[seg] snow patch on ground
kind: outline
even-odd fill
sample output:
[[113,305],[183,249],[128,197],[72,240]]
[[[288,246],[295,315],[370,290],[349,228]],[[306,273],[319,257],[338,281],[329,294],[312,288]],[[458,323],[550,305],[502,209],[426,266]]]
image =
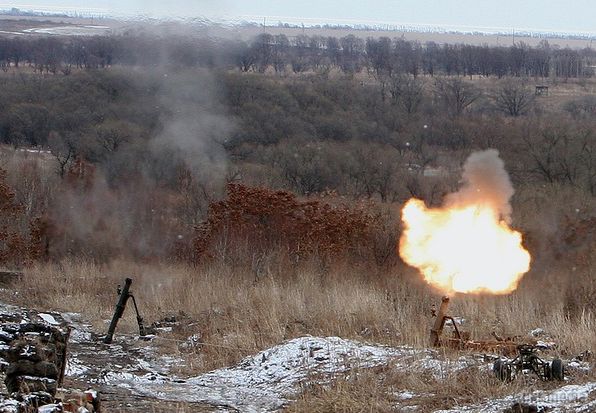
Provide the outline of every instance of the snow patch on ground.
[[61,323],[57,322],[53,316],[49,314],[41,313],[40,313],[37,315],[47,323],[51,325],[61,325]]
[[491,400],[481,405],[463,406],[448,410],[439,410],[434,413],[501,413],[503,409],[511,407],[515,402],[524,403],[536,406],[541,412],[546,410],[550,413],[577,412],[591,412],[596,411],[596,399],[589,402],[586,400],[591,392],[596,391],[596,382],[590,382],[580,385],[567,385],[554,390],[540,390],[529,393],[512,395],[499,399]]
[[79,329],[75,329],[71,331],[71,333],[69,339],[71,343],[88,343],[92,341],[93,340],[92,335],[89,331],[87,331]]
[[22,30],[23,33],[35,34],[56,35],[84,36],[105,35],[109,34],[112,30],[106,26],[93,26],[89,25],[85,26],[78,26],[70,25],[68,26],[60,26],[40,28],[31,28]]
[[13,399],[8,399],[0,401],[0,411],[4,413],[18,413],[19,409],[19,402]]
[[68,377],[80,377],[86,374],[89,368],[75,356],[70,356],[67,360],[65,371],[65,375]]
[[[246,358],[235,366],[220,369],[187,379],[178,378],[154,371],[144,373],[127,371],[109,372],[102,376],[101,384],[124,386],[137,394],[156,397],[171,401],[201,402],[219,406],[225,406],[247,412],[275,411],[287,404],[300,390],[300,384],[308,381],[322,383],[332,382],[339,374],[359,368],[369,368],[386,364],[414,371],[429,372],[438,377],[476,363],[476,361],[462,358],[455,361],[438,359],[438,353],[433,350],[406,347],[390,347],[379,345],[372,345],[336,337],[308,337],[294,339]],[[138,366],[146,369],[150,367],[139,361]]]
[[[87,382],[91,387],[125,389],[139,396],[162,399],[166,401],[208,404],[222,411],[262,412],[279,410],[290,403],[302,390],[305,383],[328,384],[343,374],[360,369],[386,365],[397,370],[433,376],[439,380],[447,379],[450,374],[465,369],[477,369],[491,376],[493,358],[478,354],[466,354],[456,358],[447,357],[435,349],[416,348],[408,346],[390,347],[334,337],[302,337],[294,339],[247,357],[236,365],[219,369],[193,377],[181,377],[174,373],[183,361],[174,354],[163,355],[156,344],[161,338],[155,335],[151,340],[142,340],[135,336],[117,334],[112,345],[105,345],[92,328],[74,315],[64,317],[74,321],[70,338],[69,355],[66,373],[68,377]],[[589,394],[596,389],[596,382],[581,385],[571,384],[553,390],[529,391],[474,405],[453,407],[440,413],[500,412],[518,402],[547,407],[553,412],[571,411],[581,413],[596,411],[596,401],[588,401]],[[395,393],[396,409],[403,411],[418,411],[417,399],[432,398],[433,394],[417,394],[408,389],[401,389]],[[590,370],[590,364],[579,359],[569,361],[566,366],[571,370]]]

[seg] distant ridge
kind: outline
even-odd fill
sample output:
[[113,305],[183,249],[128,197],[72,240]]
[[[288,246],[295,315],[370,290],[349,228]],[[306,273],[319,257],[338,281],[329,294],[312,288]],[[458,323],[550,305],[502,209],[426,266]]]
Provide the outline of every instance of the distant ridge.
[[0,15],[9,16],[75,18],[107,18],[130,22],[134,21],[159,23],[168,22],[186,23],[204,26],[213,25],[232,28],[237,27],[248,27],[343,30],[368,31],[407,33],[424,33],[466,35],[487,36],[516,36],[530,38],[588,40],[596,40],[596,31],[553,30],[547,29],[495,27],[455,26],[418,23],[403,23],[372,21],[368,22],[352,20],[336,21],[330,19],[310,18],[299,18],[283,16],[248,16],[209,18],[205,17],[163,17],[159,18],[141,14],[137,15],[101,12],[97,9],[80,10],[53,12],[45,10],[24,10],[17,8],[0,9]]
[[514,34],[521,37],[542,38],[562,38],[584,40],[591,40],[596,39],[596,31],[555,30],[549,29],[527,28],[493,27],[471,26],[457,26],[415,23],[376,22],[354,21],[333,22],[326,19],[306,19],[272,16],[242,16],[237,19],[223,20],[219,23],[237,25],[256,25],[263,26],[264,22],[267,27],[302,28],[341,29],[346,29],[366,31],[410,32],[423,33],[451,34],[496,35],[510,36]]
[[84,11],[86,10],[78,11],[60,11],[38,10],[31,10],[29,9],[25,10],[14,7],[9,9],[0,9],[0,16],[30,17],[66,18],[97,18],[108,17],[107,14],[92,10]]
[[0,15],[16,16],[33,17],[72,17],[67,14],[63,13],[47,12],[28,10],[22,10],[18,8],[13,8],[9,9],[0,9]]

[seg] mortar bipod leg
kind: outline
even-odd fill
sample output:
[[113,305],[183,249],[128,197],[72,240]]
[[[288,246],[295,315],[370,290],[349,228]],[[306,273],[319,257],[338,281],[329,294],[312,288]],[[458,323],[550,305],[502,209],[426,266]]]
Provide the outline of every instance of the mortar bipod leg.
[[129,294],[129,295],[132,299],[136,314],[137,321],[139,329],[139,335],[142,337],[146,335],[145,328],[144,329],[143,319],[140,315],[136,301],[136,300],[133,294]]

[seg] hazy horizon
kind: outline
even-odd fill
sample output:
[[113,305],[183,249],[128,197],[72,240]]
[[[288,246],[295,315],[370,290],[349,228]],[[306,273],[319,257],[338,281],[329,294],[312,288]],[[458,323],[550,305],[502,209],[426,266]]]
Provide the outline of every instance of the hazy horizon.
[[51,12],[77,13],[112,16],[167,18],[177,17],[194,18],[205,18],[217,21],[244,20],[262,22],[264,18],[273,25],[280,21],[297,24],[350,24],[424,26],[438,28],[524,30],[595,33],[596,28],[590,18],[596,11],[596,5],[587,0],[575,1],[572,8],[569,3],[558,0],[546,3],[530,0],[522,3],[512,0],[503,0],[496,4],[488,5],[469,0],[395,1],[383,0],[374,2],[336,1],[317,2],[310,0],[292,3],[283,3],[272,0],[263,0],[258,3],[249,2],[204,0],[195,1],[181,0],[172,0],[166,3],[154,0],[88,0],[83,2],[74,0],[30,0],[0,1],[0,9],[18,8],[24,10]]

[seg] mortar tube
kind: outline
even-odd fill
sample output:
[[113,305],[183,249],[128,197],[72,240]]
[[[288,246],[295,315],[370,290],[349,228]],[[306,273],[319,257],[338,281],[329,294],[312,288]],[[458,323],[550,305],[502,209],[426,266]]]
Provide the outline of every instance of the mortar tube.
[[443,296],[440,307],[438,312],[433,326],[430,332],[430,342],[433,347],[440,347],[440,338],[442,334],[449,305],[450,298],[447,296]]

